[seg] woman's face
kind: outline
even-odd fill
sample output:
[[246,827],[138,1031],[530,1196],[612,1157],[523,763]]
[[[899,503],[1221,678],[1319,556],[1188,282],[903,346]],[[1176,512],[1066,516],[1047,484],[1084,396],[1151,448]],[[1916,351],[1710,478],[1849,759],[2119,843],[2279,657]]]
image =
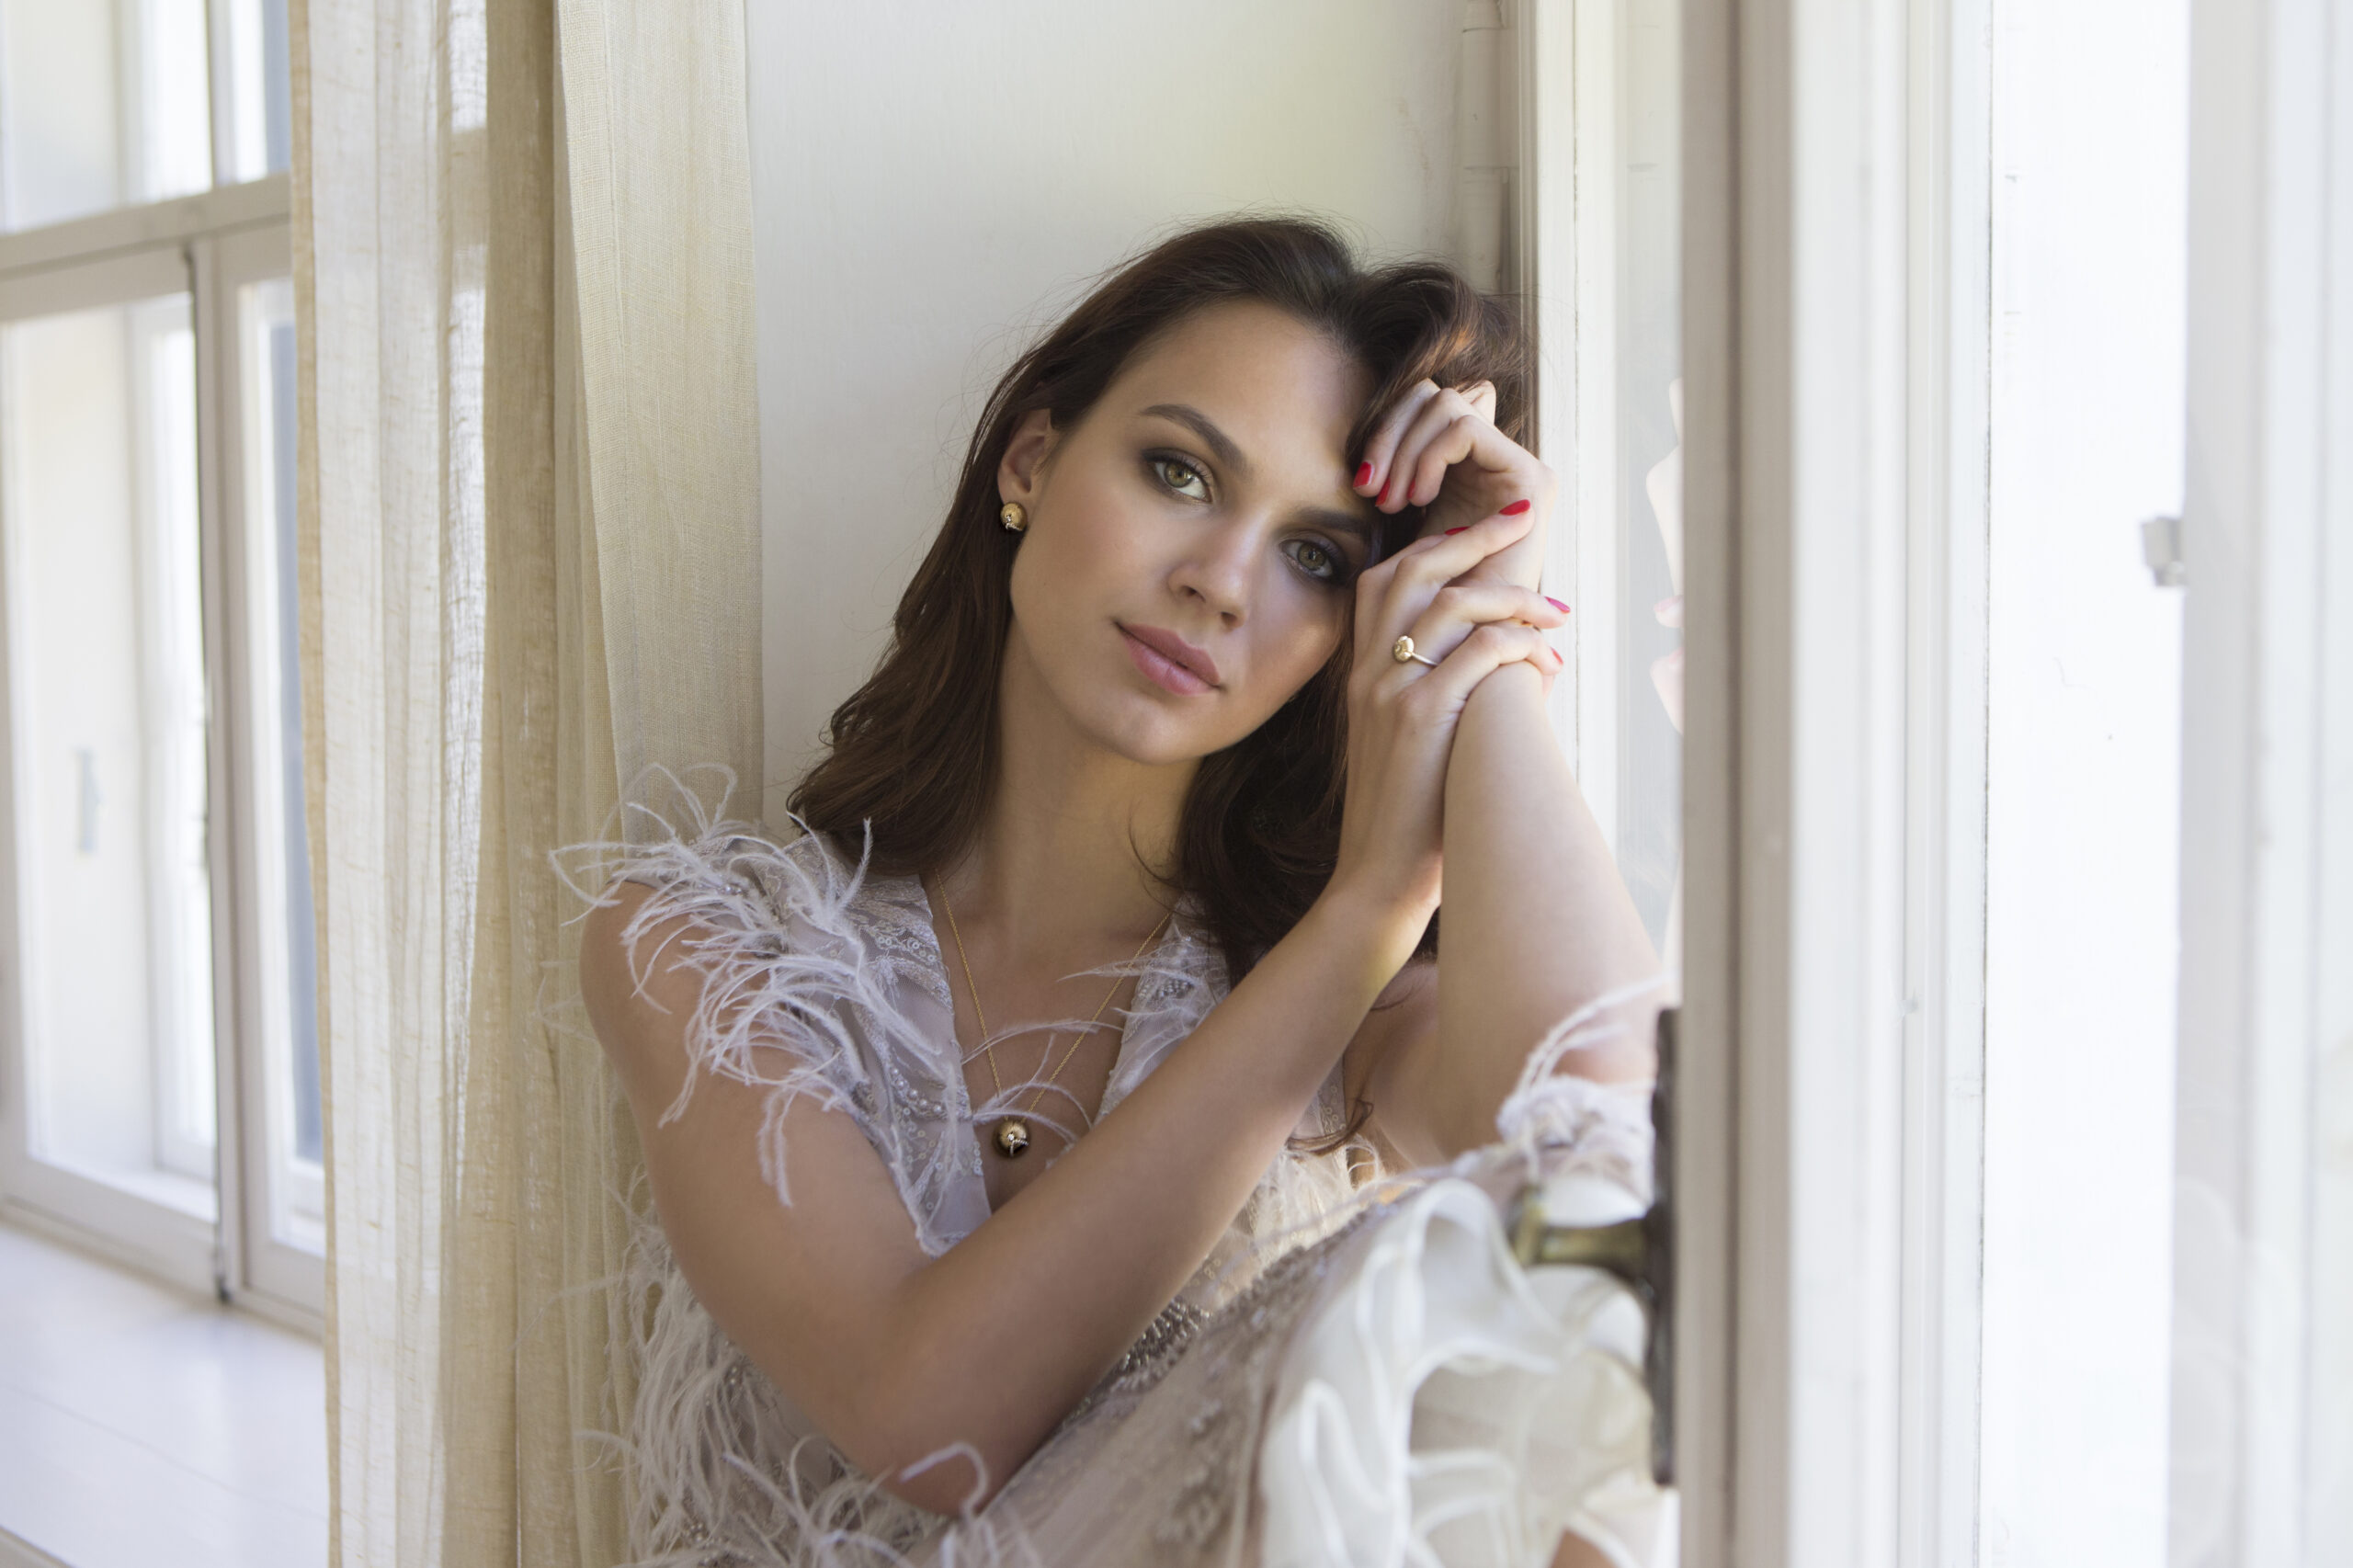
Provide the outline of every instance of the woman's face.
[[1141,764],[1193,760],[1233,744],[1272,716],[1332,655],[1353,608],[1352,580],[1370,562],[1377,514],[1352,492],[1344,443],[1371,388],[1369,374],[1324,336],[1273,306],[1237,301],[1201,309],[1134,355],[1076,427],[1056,431],[1041,411],[1022,422],[999,469],[1002,499],[1022,503],[1030,517],[1010,575],[1014,624],[1007,651],[1008,695],[1034,687],[1094,743]]

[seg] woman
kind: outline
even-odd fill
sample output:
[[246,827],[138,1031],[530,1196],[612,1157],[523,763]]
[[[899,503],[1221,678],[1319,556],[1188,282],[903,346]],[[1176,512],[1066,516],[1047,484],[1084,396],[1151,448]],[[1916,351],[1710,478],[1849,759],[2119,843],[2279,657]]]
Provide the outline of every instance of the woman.
[[[1172,1487],[1153,1550],[1233,1557],[1268,1539],[1256,1505],[1228,1496],[1284,1372],[1264,1266],[1313,1235],[1371,1175],[1434,1165],[1486,1143],[1532,1050],[1571,1015],[1612,1010],[1574,1064],[1589,1084],[1646,1078],[1655,958],[1545,720],[1567,608],[1536,591],[1554,476],[1518,444],[1524,354],[1506,312],[1437,265],[1364,272],[1320,225],[1254,220],[1180,233],[1114,275],[1003,378],[976,431],[947,522],[901,602],[890,653],[832,722],[832,749],[792,797],[805,835],[788,846],[723,828],[630,853],[585,931],[584,994],[638,1119],[660,1224],[643,1267],[656,1291],[632,1437],[643,1551],[682,1561],[884,1561],[858,1551],[1099,1562],[1124,1488]],[[1187,1421],[1216,1484],[1160,1474],[1153,1389],[1175,1366],[1201,1386]]]

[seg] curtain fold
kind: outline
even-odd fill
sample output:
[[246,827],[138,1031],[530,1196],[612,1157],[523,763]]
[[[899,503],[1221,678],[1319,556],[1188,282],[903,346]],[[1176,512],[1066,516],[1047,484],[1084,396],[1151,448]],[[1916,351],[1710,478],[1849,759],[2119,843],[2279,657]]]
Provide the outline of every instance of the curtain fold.
[[612,1446],[632,1392],[609,1359],[638,1153],[600,1055],[569,1006],[577,944],[551,851],[615,831],[621,790],[645,767],[728,764],[750,790],[759,783],[758,552],[748,200],[740,15],[701,0],[292,0],[305,774],[319,929],[321,1036],[328,1141],[328,1364],[333,1559],[337,1564],[613,1563],[624,1554],[622,1471]]
[[757,653],[761,624],[756,583],[739,576],[745,562],[758,562],[759,531],[750,166],[741,0],[558,0],[570,232],[576,271],[584,475],[602,576],[617,761],[624,781],[652,766],[722,763],[734,772],[742,814],[757,816],[763,762]]

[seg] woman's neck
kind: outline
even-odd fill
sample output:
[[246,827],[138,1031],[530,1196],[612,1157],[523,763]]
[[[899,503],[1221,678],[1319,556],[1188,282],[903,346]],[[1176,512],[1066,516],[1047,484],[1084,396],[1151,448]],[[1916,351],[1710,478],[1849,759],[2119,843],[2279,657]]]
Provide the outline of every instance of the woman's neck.
[[1152,872],[1170,868],[1184,802],[1198,762],[1151,767],[1114,754],[1083,736],[1030,676],[1009,669],[1000,690],[998,766],[991,803],[972,848],[941,881],[965,926],[995,926],[1007,957],[1060,963],[1074,949],[1140,939],[1159,923],[1166,910],[1167,892]]

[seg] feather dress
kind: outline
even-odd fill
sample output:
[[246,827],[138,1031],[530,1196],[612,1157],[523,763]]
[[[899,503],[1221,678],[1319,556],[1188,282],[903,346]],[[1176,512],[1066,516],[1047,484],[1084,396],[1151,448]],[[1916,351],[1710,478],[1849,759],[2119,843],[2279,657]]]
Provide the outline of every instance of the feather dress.
[[[1497,1205],[1530,1176],[1586,1183],[1585,1204],[1638,1213],[1649,1167],[1647,1107],[1641,1092],[1548,1074],[1538,1062],[1505,1114],[1506,1141],[1441,1171],[1363,1183],[1344,1152],[1280,1153],[1211,1256],[1113,1369],[984,1508],[938,1516],[893,1497],[859,1472],[722,1331],[697,1301],[654,1220],[640,1222],[627,1279],[638,1388],[625,1454],[636,1562],[777,1568],[1115,1563],[1316,1565],[1352,1563],[1544,1564],[1563,1528],[1577,1528],[1625,1568],[1671,1559],[1672,1507],[1648,1483],[1639,1310],[1625,1290],[1586,1269],[1520,1270],[1504,1242]],[[750,829],[705,824],[652,844],[599,846],[573,873],[586,887],[614,876],[652,888],[623,937],[640,973],[653,960],[651,928],[685,915],[676,950],[705,977],[699,1006],[685,1026],[690,1073],[671,1116],[711,1076],[764,1091],[760,1169],[788,1204],[782,1129],[787,1107],[802,1096],[853,1119],[890,1174],[926,1255],[940,1256],[988,1218],[980,1138],[1030,1085],[972,1104],[927,895],[915,879],[876,877],[813,834],[782,846]],[[1130,966],[1138,978],[1101,1108],[1107,1114],[1189,1034],[1229,988],[1218,953],[1181,907],[1158,945]],[[1338,1133],[1344,1110],[1336,1073],[1302,1121],[1302,1142]],[[1579,1043],[1564,1028],[1550,1052]]]

